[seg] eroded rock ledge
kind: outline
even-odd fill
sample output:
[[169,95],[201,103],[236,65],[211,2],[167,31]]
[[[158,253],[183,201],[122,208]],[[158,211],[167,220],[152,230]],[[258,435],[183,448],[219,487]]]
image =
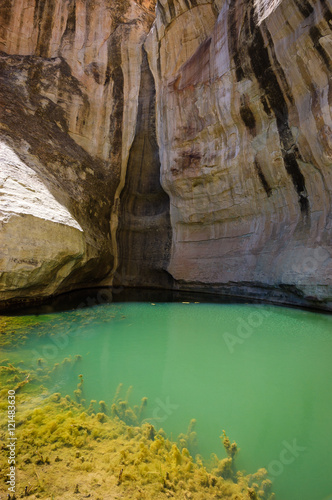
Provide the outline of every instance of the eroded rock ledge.
[[26,8],[17,0],[6,0],[0,9],[0,94],[1,106],[0,267],[0,301],[35,298],[93,284],[161,287],[263,297],[282,302],[332,309],[331,186],[332,159],[331,104],[332,1],[328,0],[162,0],[154,1],[94,1],[32,0]]

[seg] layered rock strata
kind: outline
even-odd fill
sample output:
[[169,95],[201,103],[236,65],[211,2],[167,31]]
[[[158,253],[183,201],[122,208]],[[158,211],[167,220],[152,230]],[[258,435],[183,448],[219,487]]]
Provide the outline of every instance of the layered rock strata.
[[54,0],[23,2],[19,0],[2,2],[0,9],[0,93],[1,174],[0,199],[1,226],[0,235],[0,300],[39,297],[97,283],[111,272],[118,259],[116,237],[120,187],[124,178],[130,150],[135,134],[142,59],[142,45],[154,19],[154,2],[145,0],[141,2],[96,0],[91,2]]
[[289,292],[294,300],[331,301],[332,288],[331,245],[331,206],[332,142],[331,121],[332,87],[331,81],[332,5],[327,0],[307,1],[288,0],[280,1],[161,1],[157,1],[157,19],[147,42],[157,88],[157,125],[163,187],[169,195],[171,204],[172,248],[168,270],[180,285],[227,292],[260,295],[259,290],[282,301]]

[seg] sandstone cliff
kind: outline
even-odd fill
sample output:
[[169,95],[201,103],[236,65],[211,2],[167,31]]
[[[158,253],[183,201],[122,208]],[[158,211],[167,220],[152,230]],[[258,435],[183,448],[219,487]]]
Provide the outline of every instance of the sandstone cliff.
[[236,290],[240,283],[248,293],[255,293],[262,286],[275,295],[277,288],[296,295],[322,299],[331,298],[331,189],[332,143],[331,120],[332,90],[331,78],[332,20],[332,5],[330,1],[267,0],[195,1],[162,1],[158,2],[157,19],[148,40],[157,88],[157,126],[160,149],[162,184],[170,197],[172,233],[172,248],[168,270],[177,281],[223,290]]
[[124,185],[130,149],[135,135],[142,60],[143,56],[142,46],[155,18],[153,0],[144,2],[99,0],[88,2],[84,0],[67,1],[63,0],[7,0],[0,5],[0,96],[1,105],[0,128],[1,137],[0,232],[0,300],[45,296],[75,287],[88,286],[107,276],[118,263],[116,236],[120,194]]
[[332,87],[331,80],[332,0],[162,0],[154,1],[76,0],[5,0],[0,8],[1,175],[0,196],[0,299],[39,297],[90,284],[172,287],[230,293],[329,308],[332,304],[331,191],[332,142],[331,123]]

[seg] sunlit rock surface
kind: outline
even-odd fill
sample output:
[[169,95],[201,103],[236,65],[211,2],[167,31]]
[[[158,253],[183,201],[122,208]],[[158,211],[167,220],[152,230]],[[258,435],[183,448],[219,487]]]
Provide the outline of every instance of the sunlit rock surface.
[[[8,154],[16,156],[15,183],[12,195],[17,201],[14,213],[28,221],[21,232],[22,220],[6,217],[0,227],[0,301],[15,297],[32,298],[96,283],[109,274],[118,261],[116,240],[118,201],[125,179],[130,148],[135,134],[142,61],[142,45],[154,20],[154,1],[110,1],[105,0],[68,2],[62,0],[32,1],[10,0],[0,4],[0,137]],[[7,156],[2,155],[0,161],[1,175],[6,181],[0,192],[0,211],[7,214],[7,186],[12,174]],[[38,211],[31,209],[28,216],[23,208],[34,202],[32,197],[19,201],[27,192],[17,188],[20,181],[26,191],[32,189],[36,197],[41,189],[50,194],[41,204]],[[49,211],[57,212],[67,214],[67,221],[50,217]],[[25,183],[29,167],[29,183]],[[155,170],[159,179],[159,165]],[[39,226],[42,237],[37,236]]]
[[[19,238],[20,231],[3,222],[0,229],[0,299],[38,297],[89,284],[117,284],[207,290],[331,308],[332,297],[331,242],[331,175],[332,159],[331,102],[332,0],[176,0],[108,1],[20,0],[5,0],[0,7],[0,133],[3,143],[17,157],[14,183],[30,169],[29,182],[15,191],[17,216],[31,218],[32,226],[45,234],[34,247],[32,229],[29,244]],[[37,178],[41,191],[49,193],[39,206],[44,218],[31,209],[28,215],[23,208],[36,202],[25,193]],[[5,214],[8,198],[5,188],[0,187],[0,211]],[[15,259],[31,261],[20,277]],[[10,166],[3,155],[0,168],[5,172]],[[40,262],[60,262],[53,268]],[[34,265],[36,251],[41,257]],[[46,233],[51,241],[48,249]]]
[[0,182],[1,209],[0,213],[1,235],[2,246],[0,256],[1,275],[0,282],[0,294],[6,291],[6,297],[10,296],[11,289],[15,297],[23,288],[24,292],[36,284],[43,283],[49,293],[53,292],[57,280],[66,278],[84,257],[85,251],[81,228],[66,209],[59,203],[55,199],[35,172],[24,164],[12,151],[8,146],[0,144],[0,159],[1,163]]

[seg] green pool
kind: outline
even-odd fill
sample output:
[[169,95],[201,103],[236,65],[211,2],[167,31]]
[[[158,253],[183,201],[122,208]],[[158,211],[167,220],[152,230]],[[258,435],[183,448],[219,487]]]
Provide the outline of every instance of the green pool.
[[[173,439],[186,430],[191,419],[196,419],[197,443],[189,452],[201,454],[207,462],[212,452],[224,456],[219,437],[224,429],[232,440],[236,440],[240,449],[237,461],[237,467],[251,473],[263,466],[268,470],[278,500],[324,500],[332,497],[331,467],[332,463],[332,435],[331,428],[332,406],[332,319],[331,315],[281,307],[246,304],[211,304],[188,301],[188,303],[136,302],[105,304],[65,312],[15,317],[10,340],[2,349],[2,357],[11,363],[34,369],[40,364],[43,369],[60,364],[46,384],[49,391],[74,396],[79,374],[84,378],[84,398],[88,406],[90,400],[104,401],[109,406],[120,383],[124,392],[131,390],[130,402],[133,406],[140,403],[143,396],[149,398],[144,419],[163,429]],[[75,355],[79,363],[63,363],[64,358],[75,359]]]

